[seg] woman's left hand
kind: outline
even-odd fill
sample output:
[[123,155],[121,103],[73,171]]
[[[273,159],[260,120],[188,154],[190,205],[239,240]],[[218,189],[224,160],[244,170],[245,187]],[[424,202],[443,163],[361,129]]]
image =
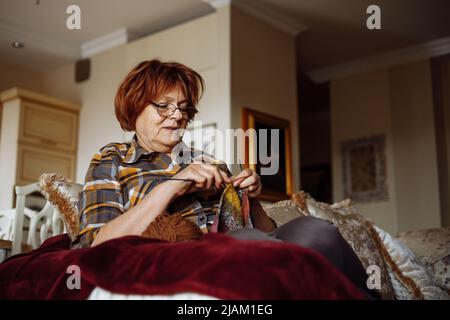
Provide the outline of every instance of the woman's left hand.
[[251,169],[247,168],[242,171],[236,176],[232,178],[233,182],[233,186],[243,189],[248,187],[248,194],[250,198],[254,198],[258,196],[261,192],[262,188],[261,180],[259,176],[256,172]]

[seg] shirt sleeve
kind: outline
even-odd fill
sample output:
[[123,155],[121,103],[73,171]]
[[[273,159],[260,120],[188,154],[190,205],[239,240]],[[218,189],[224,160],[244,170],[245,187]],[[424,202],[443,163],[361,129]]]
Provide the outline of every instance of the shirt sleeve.
[[82,248],[89,247],[102,226],[120,215],[124,212],[123,201],[120,184],[117,178],[117,166],[110,155],[104,155],[100,152],[95,154],[90,163],[86,176],[84,187],[82,191],[77,205],[80,216],[80,231],[77,237],[72,244],[72,248]]

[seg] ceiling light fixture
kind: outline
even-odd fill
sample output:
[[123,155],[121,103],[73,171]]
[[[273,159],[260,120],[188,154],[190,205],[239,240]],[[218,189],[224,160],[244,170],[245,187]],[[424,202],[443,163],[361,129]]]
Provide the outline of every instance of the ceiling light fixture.
[[16,48],[23,48],[24,46],[24,44],[22,42],[18,41],[14,41],[12,44],[13,47]]

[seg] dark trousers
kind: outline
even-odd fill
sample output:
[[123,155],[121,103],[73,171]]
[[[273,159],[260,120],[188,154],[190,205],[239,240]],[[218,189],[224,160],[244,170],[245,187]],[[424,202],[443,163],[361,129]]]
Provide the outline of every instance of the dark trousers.
[[368,289],[366,283],[368,276],[364,268],[359,259],[351,247],[344,239],[337,228],[330,222],[310,216],[297,218],[281,226],[275,230],[269,233],[265,233],[256,229],[246,228],[232,231],[228,233],[231,237],[244,240],[260,240],[279,241],[297,244],[303,247],[309,248],[321,254],[342,273],[349,279],[362,291],[366,294],[369,299],[379,299],[380,297],[376,291]]

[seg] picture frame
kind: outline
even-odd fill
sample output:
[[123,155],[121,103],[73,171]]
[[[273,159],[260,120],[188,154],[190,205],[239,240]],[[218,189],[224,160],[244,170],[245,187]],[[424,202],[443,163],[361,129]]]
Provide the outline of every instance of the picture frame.
[[375,135],[356,139],[348,140],[341,143],[343,174],[343,189],[345,198],[349,198],[353,201],[362,203],[366,202],[385,201],[389,199],[387,184],[387,177],[385,153],[385,135]]
[[[293,191],[291,132],[290,121],[265,113],[257,111],[244,107],[242,110],[242,127],[245,133],[249,129],[253,129],[257,131],[257,140],[259,136],[260,129],[279,129],[279,149],[275,155],[270,151],[270,156],[271,160],[278,159],[279,163],[278,171],[272,175],[265,175],[261,174],[261,168],[265,166],[261,162],[259,158],[259,144],[253,135],[245,135],[245,156],[244,167],[254,169],[260,176],[263,188],[259,197],[261,200],[273,202],[290,199]],[[268,150],[272,149],[272,143],[269,133],[267,141],[269,145]],[[256,155],[252,153],[256,150]]]

